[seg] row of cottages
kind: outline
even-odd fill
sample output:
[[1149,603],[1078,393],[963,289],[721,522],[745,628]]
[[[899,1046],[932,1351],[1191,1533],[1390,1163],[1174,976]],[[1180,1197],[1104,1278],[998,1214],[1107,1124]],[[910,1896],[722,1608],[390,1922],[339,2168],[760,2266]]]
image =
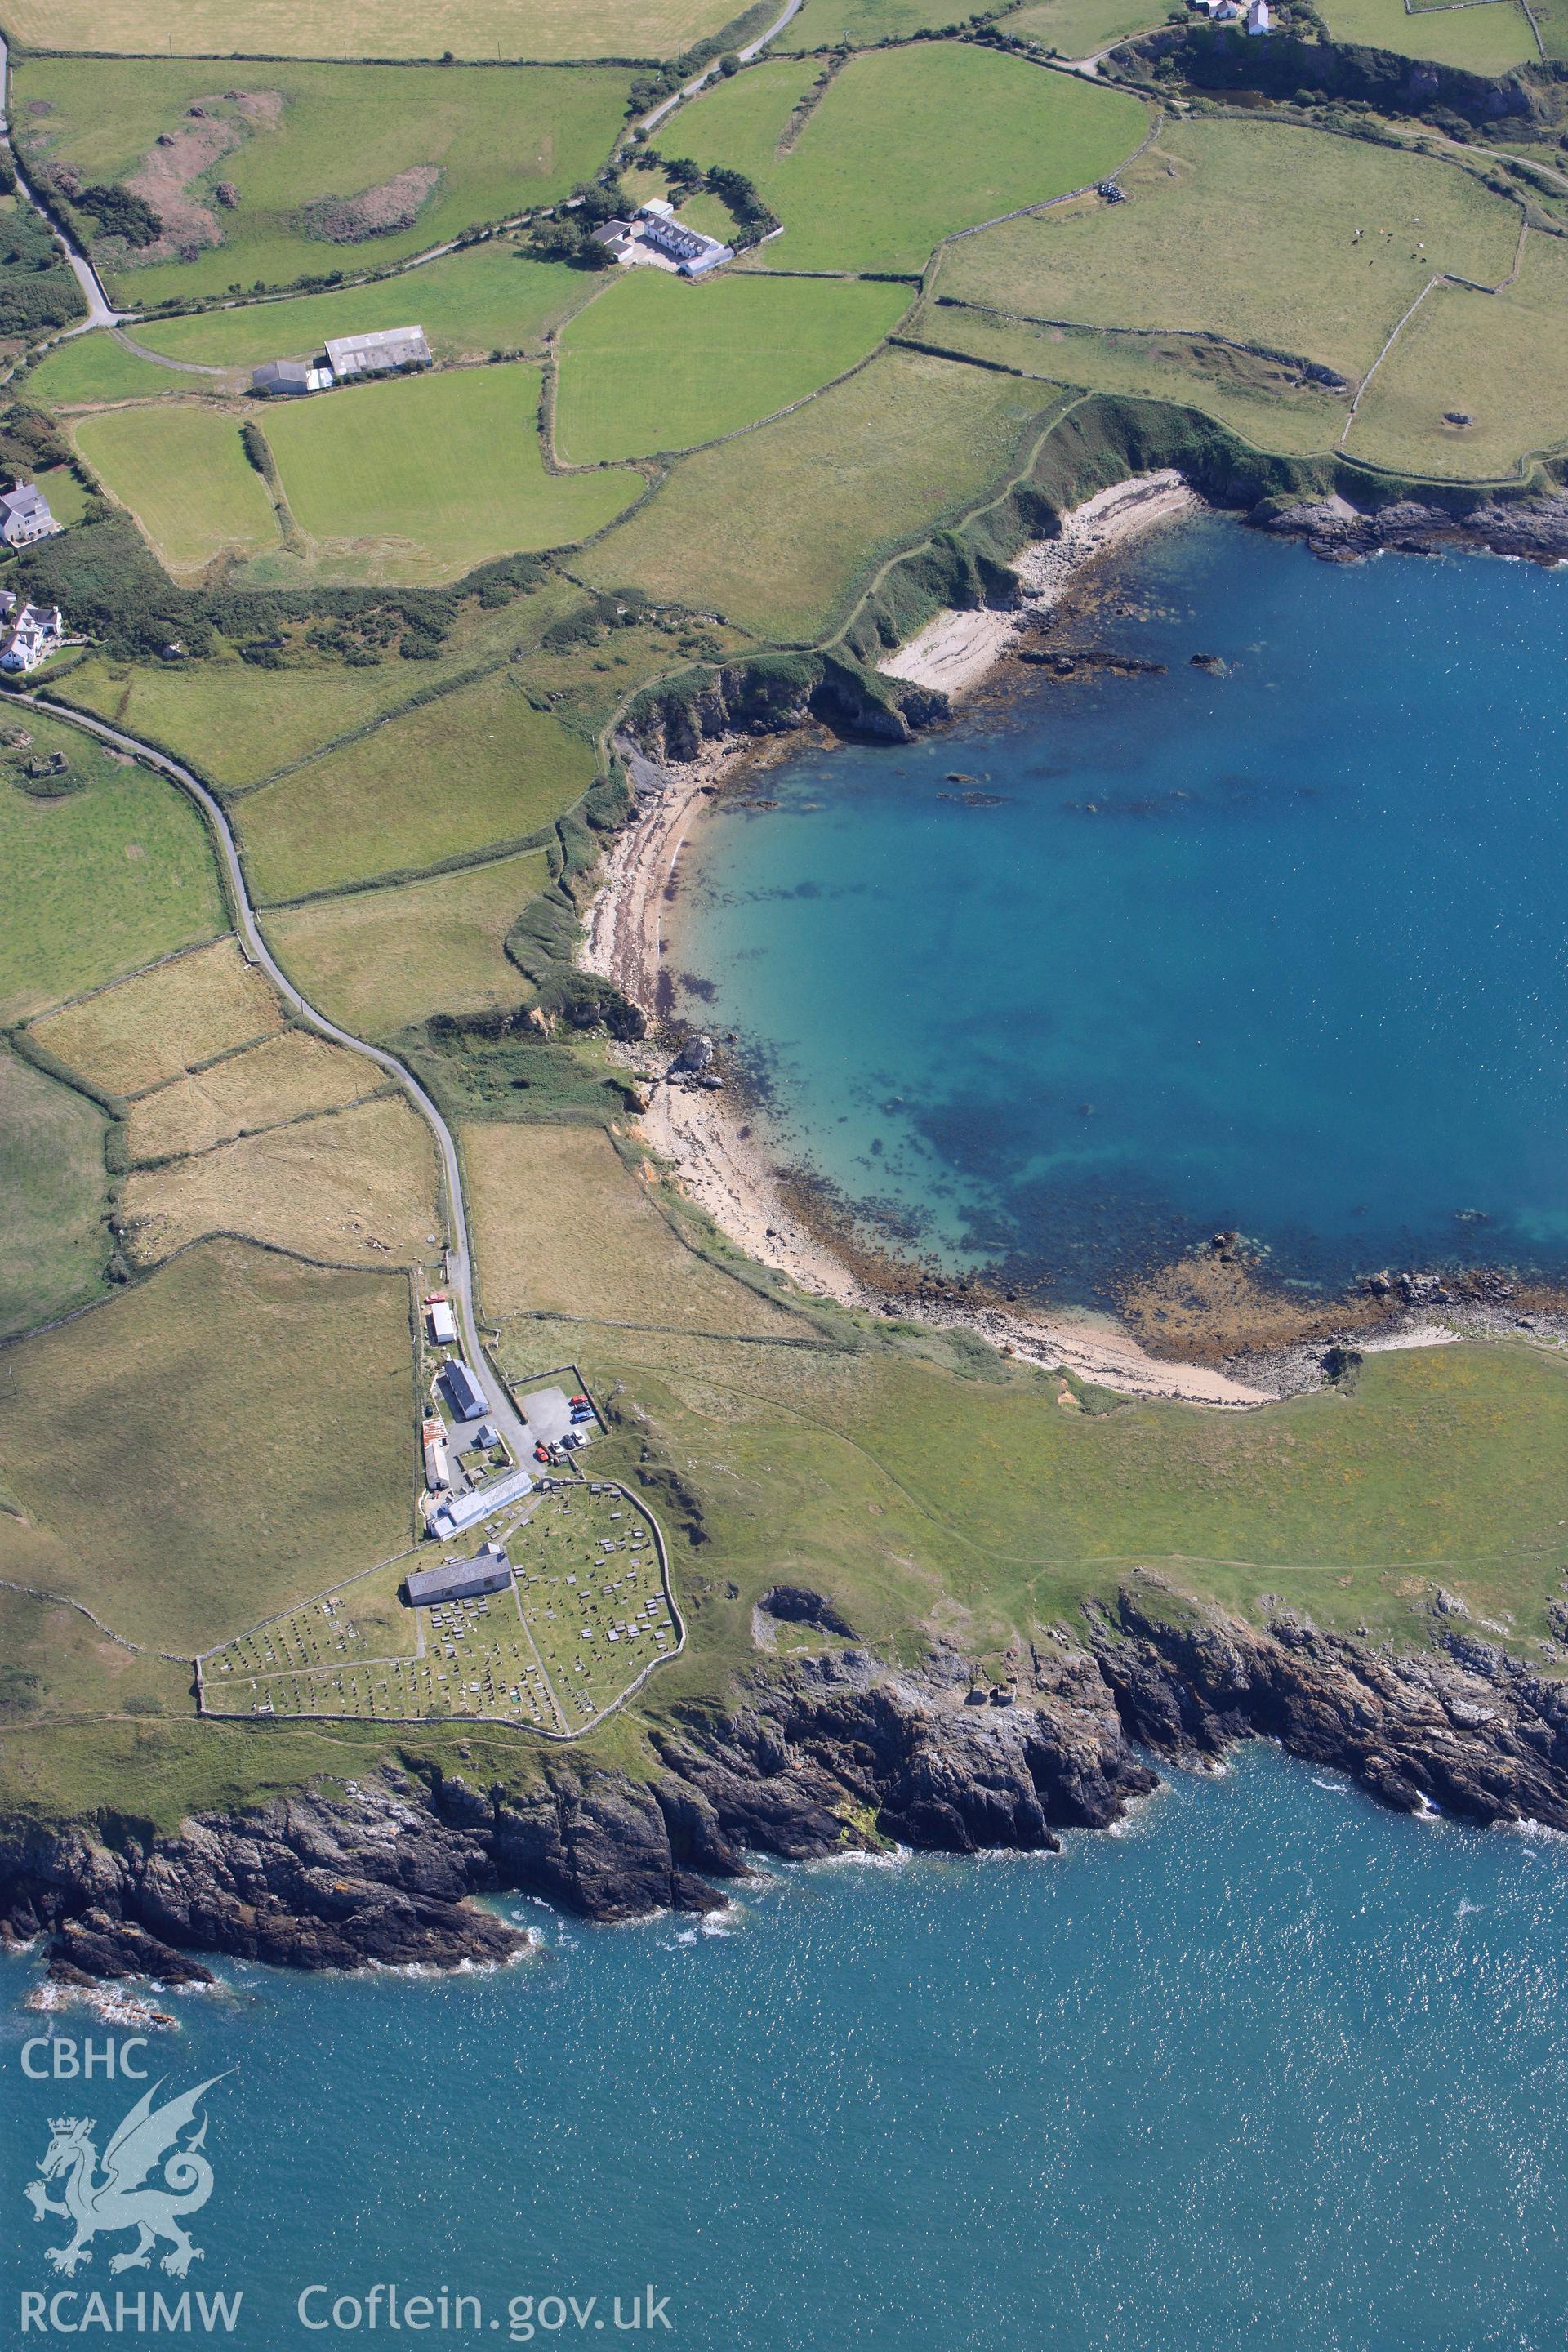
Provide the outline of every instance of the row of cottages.
[[270,360],[253,370],[251,391],[260,396],[296,396],[331,388],[335,384],[371,375],[402,373],[430,366],[432,354],[421,326],[414,325],[329,340],[321,354],[311,361]]
[[1189,0],[1191,5],[1212,22],[1227,24],[1238,22],[1245,18],[1245,29],[1247,35],[1260,37],[1269,35],[1273,28],[1273,19],[1268,0]]
[[675,219],[673,205],[664,199],[653,199],[640,209],[631,221],[611,220],[594,232],[595,240],[611,251],[618,261],[637,259],[633,248],[637,245],[674,264],[679,273],[689,279],[700,278],[735,257],[733,248]]

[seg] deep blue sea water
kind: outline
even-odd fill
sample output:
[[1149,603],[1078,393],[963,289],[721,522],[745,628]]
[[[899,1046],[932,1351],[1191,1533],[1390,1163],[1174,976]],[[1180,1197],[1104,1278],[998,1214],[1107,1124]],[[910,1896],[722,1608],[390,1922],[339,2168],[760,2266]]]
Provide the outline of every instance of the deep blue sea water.
[[[1124,560],[1109,606],[1073,639],[1166,663],[1165,676],[1025,686],[915,747],[812,750],[769,772],[759,788],[778,808],[717,815],[689,851],[674,962],[712,991],[685,1002],[703,1025],[739,1030],[773,1091],[769,1115],[784,1155],[810,1162],[854,1202],[875,1202],[952,1266],[989,1262],[1086,1301],[1104,1300],[1121,1276],[1226,1227],[1262,1242],[1286,1276],[1331,1282],[1394,1261],[1517,1259],[1559,1273],[1568,1261],[1568,574],[1488,559],[1394,557],[1341,569],[1215,518],[1163,532]],[[956,770],[1000,805],[964,806]],[[1191,667],[1196,653],[1223,656],[1224,676]]]
[[[1547,2352],[1568,2326],[1568,2056],[1563,2032],[1568,1844],[1403,1820],[1265,1748],[1217,1782],[1177,1779],[1118,1837],[1075,1834],[1060,1857],[786,1869],[749,1888],[716,1933],[677,1920],[599,1931],[513,1905],[543,1938],[536,1958],[504,1973],[445,1981],[321,1980],[228,1967],[221,1994],[172,1998],[182,2024],[153,2053],[176,2090],[225,2073],[206,2101],[216,2189],[191,2230],[206,2252],[190,2284],[245,2295],[236,2342],[289,2348],[343,2340],[300,2326],[295,2298],[313,2282],[363,2301],[371,2284],[480,2297],[479,2341],[531,2340],[507,2325],[511,2297],[600,2297],[583,2335],[651,2283],[672,2326],[642,2332],[694,2352],[792,2352],[1051,2346],[1085,2352]],[[34,2223],[20,2193],[61,2110],[117,2121],[132,2086],[26,2082],[20,2068],[31,1962],[0,1969],[5,2344],[21,2291],[53,2289],[41,2255],[62,2225]],[[127,2238],[103,2242],[77,2290],[175,2286],[157,2271],[110,2280],[106,2260]]]

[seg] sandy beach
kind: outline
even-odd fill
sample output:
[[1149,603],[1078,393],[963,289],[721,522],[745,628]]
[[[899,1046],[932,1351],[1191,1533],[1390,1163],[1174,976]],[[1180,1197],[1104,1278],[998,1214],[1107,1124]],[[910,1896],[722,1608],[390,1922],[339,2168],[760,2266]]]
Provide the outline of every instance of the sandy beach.
[[[790,1206],[787,1181],[725,1094],[664,1082],[658,1055],[634,1049],[631,1055],[650,1087],[650,1106],[637,1124],[642,1139],[672,1171],[679,1188],[752,1256],[784,1273],[804,1288],[857,1309],[973,1328],[1020,1360],[1074,1373],[1121,1391],[1237,1408],[1266,1403],[1277,1391],[1240,1382],[1217,1369],[1161,1361],[1108,1320],[1068,1312],[1050,1314],[893,1298],[863,1285],[821,1235]],[[609,978],[652,1016],[665,1010],[659,982],[668,947],[667,922],[684,849],[719,785],[733,785],[737,772],[795,748],[787,739],[719,738],[693,761],[659,769],[637,762],[642,809],[616,840],[589,916],[582,962]],[[1199,504],[1178,474],[1164,471],[1115,485],[1072,510],[1057,540],[1032,544],[1016,561],[1026,597],[1019,611],[944,612],[883,662],[884,673],[959,695],[981,684],[1033,610],[1054,602],[1082,566]]]

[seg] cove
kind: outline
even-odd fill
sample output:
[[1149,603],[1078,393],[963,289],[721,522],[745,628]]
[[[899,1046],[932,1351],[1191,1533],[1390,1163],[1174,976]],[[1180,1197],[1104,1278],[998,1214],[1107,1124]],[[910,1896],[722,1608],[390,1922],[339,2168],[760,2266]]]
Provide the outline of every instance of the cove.
[[[677,1920],[594,1930],[516,1905],[543,1937],[537,1958],[493,1976],[320,1979],[225,1963],[222,1990],[168,1998],[182,2030],[154,2037],[146,2064],[175,2091],[222,2075],[206,2100],[213,2196],[190,2226],[205,2256],[185,2281],[106,2267],[129,2239],[102,2241],[76,2288],[245,2290],[236,2342],[287,2349],[342,2340],[300,2326],[295,2299],[312,2282],[363,2299],[373,2283],[480,2298],[481,2326],[395,2340],[510,2342],[512,2297],[595,2297],[605,2319],[652,2284],[672,2323],[638,2336],[705,2352],[1060,2346],[1067,2351],[1489,2352],[1562,2340],[1568,2202],[1568,2058],[1560,2032],[1568,1923],[1568,1846],[1388,1815],[1340,1783],[1259,1748],[1217,1781],[1178,1776],[1116,1837],[1070,1832],[1061,1856],[780,1869],[745,1887],[716,1933]],[[0,1963],[0,2182],[9,2293],[61,2286],[44,2259],[61,2225],[35,2221],[21,2196],[61,2110],[98,2118],[100,2148],[139,2086],[28,2081],[19,2053],[44,2021],[18,2005],[34,1964]]]
[[688,853],[671,964],[679,1007],[703,1027],[738,1031],[762,1087],[772,1143],[951,1271],[980,1265],[1085,1304],[1107,1304],[1121,1281],[1226,1229],[1240,1229],[1287,1278],[1327,1286],[1387,1265],[1507,1262],[1558,1276],[1568,1267],[1568,576],[1469,555],[1324,565],[1293,544],[1207,516],[1163,531],[1120,559],[1089,614],[1044,640],[1164,664],[1163,675],[1090,674],[1047,683],[1037,669],[913,746],[807,749],[764,772],[753,796],[777,804],[717,813]]

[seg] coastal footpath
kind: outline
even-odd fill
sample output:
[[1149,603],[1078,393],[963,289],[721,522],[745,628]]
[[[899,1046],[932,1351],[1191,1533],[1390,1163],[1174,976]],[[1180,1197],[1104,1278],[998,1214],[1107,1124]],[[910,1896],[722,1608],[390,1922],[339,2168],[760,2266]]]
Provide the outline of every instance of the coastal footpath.
[[550,1766],[525,1793],[474,1787],[460,1773],[387,1766],[341,1798],[303,1792],[237,1813],[204,1813],[161,1837],[122,1822],[7,1823],[0,1838],[0,1934],[13,1945],[47,1937],[51,1977],[64,1987],[139,1976],[167,1983],[205,1979],[204,1953],[307,1969],[505,1963],[526,1949],[528,1937],[473,1898],[516,1891],[603,1923],[720,1907],[754,1853],[796,1864],[896,1845],[953,1853],[1056,1851],[1062,1830],[1110,1830],[1160,1783],[1150,1759],[1212,1769],[1239,1740],[1267,1737],[1311,1765],[1342,1771],[1380,1802],[1406,1813],[1438,1811],[1476,1826],[1536,1824],[1568,1832],[1568,1691],[1458,1627],[1434,1653],[1403,1654],[1325,1633],[1283,1608],[1265,1628],[1188,1602],[1146,1574],[1021,1660],[1018,1688],[978,1683],[958,1653],[940,1646],[919,1670],[893,1669],[858,1648],[756,1675],[736,1705],[680,1712],[651,1735],[658,1767],[647,1777],[574,1762]]

